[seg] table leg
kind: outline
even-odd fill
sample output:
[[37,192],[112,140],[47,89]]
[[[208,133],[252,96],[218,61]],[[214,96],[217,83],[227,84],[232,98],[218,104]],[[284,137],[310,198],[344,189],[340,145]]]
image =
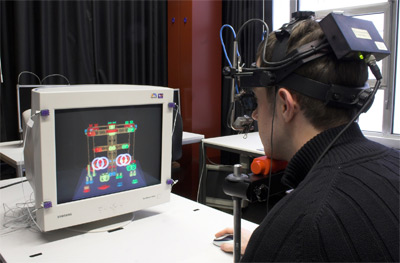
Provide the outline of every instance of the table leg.
[[17,165],[16,168],[16,173],[17,177],[23,177],[23,172],[24,168],[23,165]]
[[199,157],[200,155],[199,162],[199,169],[200,169],[199,173],[199,177],[198,202],[202,204],[206,204],[206,184],[207,178],[206,159],[206,148],[203,142],[201,142],[200,145],[200,152]]

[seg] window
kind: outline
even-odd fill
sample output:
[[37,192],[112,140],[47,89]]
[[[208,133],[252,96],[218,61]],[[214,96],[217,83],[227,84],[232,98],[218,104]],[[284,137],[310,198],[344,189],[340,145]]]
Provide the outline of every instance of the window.
[[[375,99],[373,104],[368,112],[360,115],[359,122],[361,129],[365,131],[382,132],[383,126],[382,127],[383,122],[384,96],[384,90],[382,87],[376,92]],[[384,13],[378,13],[376,14],[365,15],[353,16],[356,18],[367,20],[373,22],[381,36],[387,44],[384,33]],[[371,87],[373,86],[376,81],[371,71],[369,69],[369,83]],[[377,64],[382,72],[383,70],[382,60],[377,62]],[[385,86],[385,80],[383,80],[382,86]],[[390,59],[387,56],[386,60]]]
[[[398,39],[399,32],[398,25],[398,1],[383,0],[310,0],[274,0],[274,9],[273,14],[278,14],[273,19],[274,29],[278,28],[285,22],[290,20],[283,14],[289,14],[297,10],[315,11],[317,17],[322,17],[333,11],[353,16],[358,18],[372,21],[384,40],[386,44],[391,52],[390,56],[378,62],[380,68],[383,76],[381,87],[377,92],[372,108],[366,113],[361,115],[359,119],[359,124],[365,135],[371,139],[392,147],[400,148],[400,86],[400,80],[399,73],[400,69],[398,55],[399,46]],[[371,72],[369,83],[372,87],[375,83],[375,80]],[[286,21],[280,22],[284,17]]]
[[290,21],[291,16],[289,11],[290,9],[290,1],[288,0],[274,0],[273,3],[273,13],[272,11],[273,19],[273,29],[271,30],[276,30],[278,29],[284,24]]
[[386,0],[350,0],[352,1],[346,0],[334,0],[336,1],[328,0],[300,0],[299,2],[300,6],[300,10],[318,11],[323,10],[340,10],[341,8],[356,7],[363,5],[368,5],[378,3],[383,3],[388,1]]
[[397,50],[396,58],[397,62],[396,64],[395,87],[397,87],[395,91],[395,103],[394,108],[395,106],[394,117],[394,122],[393,133],[400,135],[400,88],[397,88],[400,87],[400,53],[399,55],[400,49],[400,44],[399,46],[400,38],[399,15],[399,11],[397,11],[397,21],[398,22],[394,21],[397,26],[397,37],[396,42],[397,40],[396,52]]

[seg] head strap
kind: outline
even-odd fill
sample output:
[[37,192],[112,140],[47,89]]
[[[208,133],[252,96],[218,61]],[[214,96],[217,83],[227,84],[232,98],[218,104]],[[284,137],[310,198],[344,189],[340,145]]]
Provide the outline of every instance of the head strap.
[[275,31],[274,30],[277,41],[274,48],[272,55],[271,61],[274,62],[281,61],[286,55],[288,43],[288,41],[295,25],[300,21],[302,20],[309,19],[310,17],[315,15],[315,13],[313,12],[304,12],[298,11],[300,12],[296,12],[292,13],[292,21],[283,25],[282,27]]

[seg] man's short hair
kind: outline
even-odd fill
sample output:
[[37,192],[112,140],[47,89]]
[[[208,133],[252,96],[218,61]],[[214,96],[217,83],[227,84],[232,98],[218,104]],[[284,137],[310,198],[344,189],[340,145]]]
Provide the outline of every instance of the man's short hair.
[[[368,78],[368,71],[366,63],[362,61],[338,61],[333,52],[305,64],[293,72],[305,77],[328,84],[336,84],[338,85],[359,87],[364,85]],[[343,124],[349,121],[356,114],[356,109],[348,109],[329,106],[322,101],[308,97],[292,90],[290,91],[299,105],[305,116],[315,128],[323,130]],[[287,54],[301,46],[315,40],[319,40],[324,38],[324,34],[318,23],[313,18],[304,20],[295,25],[288,41]],[[275,33],[271,33],[268,38],[268,41],[265,53],[265,57],[267,61],[271,61],[272,55],[276,41]],[[269,102],[273,102],[278,87],[273,88],[267,88],[267,94]],[[261,58],[263,51],[263,42],[258,47],[257,59]],[[261,59],[261,67],[266,66]]]

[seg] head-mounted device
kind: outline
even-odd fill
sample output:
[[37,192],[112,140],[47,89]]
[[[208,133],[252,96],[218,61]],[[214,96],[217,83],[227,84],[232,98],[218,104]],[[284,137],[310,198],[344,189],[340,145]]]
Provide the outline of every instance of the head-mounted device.
[[292,14],[292,21],[274,32],[277,38],[271,61],[266,61],[265,52],[267,45],[267,38],[263,44],[263,67],[257,67],[254,62],[251,68],[240,67],[240,59],[237,67],[226,67],[223,72],[225,76],[235,79],[239,87],[246,92],[255,87],[283,86],[309,97],[323,101],[328,105],[333,105],[337,107],[352,107],[363,108],[363,113],[370,107],[364,107],[367,101],[372,102],[369,98],[374,93],[367,83],[361,87],[351,87],[333,84],[327,84],[298,75],[294,71],[305,64],[333,52],[338,60],[364,60],[369,65],[378,81],[382,78],[375,62],[391,54],[372,22],[346,16],[339,14],[331,13],[318,23],[326,36],[323,40],[315,40],[300,47],[286,55],[289,37],[293,29],[298,22],[313,16],[314,12],[297,12]]

